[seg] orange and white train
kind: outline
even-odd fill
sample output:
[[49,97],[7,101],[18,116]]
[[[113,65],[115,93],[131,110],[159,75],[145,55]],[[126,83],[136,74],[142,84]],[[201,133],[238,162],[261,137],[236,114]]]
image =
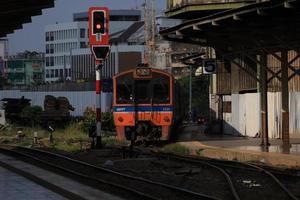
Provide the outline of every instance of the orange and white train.
[[113,115],[118,139],[123,140],[127,139],[132,141],[141,140],[149,141],[162,140],[169,140],[171,136],[172,128],[180,122],[184,113],[183,103],[183,99],[181,95],[179,85],[171,74],[161,70],[147,67],[139,67],[137,68],[120,73],[114,76],[113,81],[114,88]]

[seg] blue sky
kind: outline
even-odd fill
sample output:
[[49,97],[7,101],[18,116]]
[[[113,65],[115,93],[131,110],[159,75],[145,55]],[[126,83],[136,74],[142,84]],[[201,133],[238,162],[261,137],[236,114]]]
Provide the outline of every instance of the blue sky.
[[[32,17],[32,23],[24,24],[22,30],[17,30],[12,34],[8,35],[9,43],[9,50],[10,54],[13,54],[27,50],[34,51],[44,51],[44,25],[65,22],[71,22],[72,20],[73,13],[87,11],[89,7],[94,6],[106,6],[112,9],[131,9],[139,7],[143,4],[144,0],[56,0],[55,7],[53,8],[43,10],[43,14],[39,16]],[[156,0],[158,10],[162,10],[165,9],[165,0]]]

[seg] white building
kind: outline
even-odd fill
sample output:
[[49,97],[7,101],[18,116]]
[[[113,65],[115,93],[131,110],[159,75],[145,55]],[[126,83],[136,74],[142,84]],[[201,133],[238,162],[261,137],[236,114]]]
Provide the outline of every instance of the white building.
[[[122,44],[120,45],[112,45],[110,54],[108,58],[104,63],[102,70],[102,78],[111,78],[115,74],[135,67],[139,64],[143,62],[144,45],[132,45]],[[89,48],[83,49],[74,49],[72,52],[72,81],[90,81],[95,80],[95,62],[93,57]]]
[[[61,80],[71,80],[72,73],[71,70],[71,62],[72,52],[78,49],[88,48],[88,13],[86,12],[84,13],[80,13],[74,14],[74,22],[49,25],[45,26],[45,47],[46,51],[45,58],[45,82],[53,82]],[[117,34],[123,32],[135,23],[141,20],[141,11],[135,10],[111,10],[110,13],[110,31],[109,29],[111,35]]]
[[[142,14],[140,10],[127,10],[123,9],[125,10],[111,10],[109,11],[110,19],[110,26],[109,33],[112,34],[116,33],[120,31],[124,31],[125,30],[134,23],[140,21],[141,21],[142,15],[141,17]],[[88,20],[88,14],[87,12],[83,12],[81,13],[75,13],[73,16],[73,21],[83,21],[87,22]]]
[[87,32],[88,22],[73,22],[69,23],[65,23],[49,25],[45,26],[45,46],[46,50],[45,59],[45,82],[52,82],[65,79],[69,80],[71,79],[71,75],[70,54],[73,49],[86,48],[88,44],[88,36]]
[[8,39],[0,39],[0,78],[5,75],[6,71],[6,67],[8,54]]
[[8,53],[8,39],[0,39],[0,59],[3,59],[3,61],[6,57],[7,59]]

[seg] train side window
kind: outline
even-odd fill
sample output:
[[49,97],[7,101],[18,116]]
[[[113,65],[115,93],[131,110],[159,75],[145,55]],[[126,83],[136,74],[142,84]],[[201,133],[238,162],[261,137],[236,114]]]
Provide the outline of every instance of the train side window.
[[133,102],[133,80],[132,75],[128,74],[117,78],[116,82],[117,86],[116,90],[117,90],[116,94],[117,94],[116,98],[116,102],[119,104],[132,104]]

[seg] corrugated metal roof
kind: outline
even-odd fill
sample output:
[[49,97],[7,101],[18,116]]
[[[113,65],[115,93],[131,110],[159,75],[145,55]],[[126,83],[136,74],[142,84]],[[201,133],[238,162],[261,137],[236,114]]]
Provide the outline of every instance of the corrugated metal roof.
[[53,7],[54,7],[54,0],[37,0],[39,1],[33,0],[2,0],[0,4],[0,38],[3,37],[17,29],[21,29],[22,28],[22,24],[31,22],[31,17],[37,15],[41,15],[42,13],[42,9]]
[[143,20],[142,22],[137,22],[133,24],[126,30],[120,35],[117,37],[113,38],[112,37],[110,41],[113,45],[113,43],[126,42],[128,39],[129,38],[141,28],[144,24]]
[[[275,0],[252,4],[247,6],[222,12],[205,17],[187,21],[175,27],[161,31],[160,34],[169,40],[188,43],[199,44],[206,46],[220,47],[233,46],[241,47],[243,45],[249,49],[251,47],[256,48],[257,46],[272,47],[283,44],[294,44],[300,41],[300,31],[297,27],[300,25],[299,21],[300,15],[300,1],[296,0]],[[257,45],[253,41],[254,37],[256,39]]]

